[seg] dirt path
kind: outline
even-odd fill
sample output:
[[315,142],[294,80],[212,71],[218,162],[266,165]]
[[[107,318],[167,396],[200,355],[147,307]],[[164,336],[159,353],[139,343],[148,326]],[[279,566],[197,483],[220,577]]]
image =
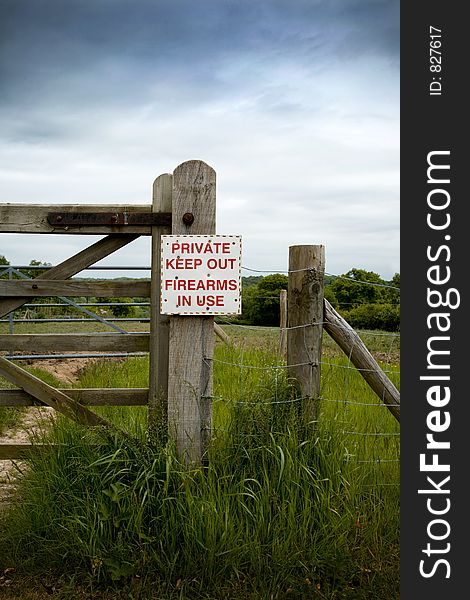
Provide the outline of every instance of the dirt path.
[[[54,409],[47,407],[31,407],[22,412],[20,421],[11,429],[0,435],[0,444],[27,445],[48,426],[55,413]],[[28,366],[42,369],[49,372],[66,385],[70,385],[76,383],[82,370],[92,359],[85,359],[62,360],[48,360],[28,361]],[[12,499],[16,491],[19,478],[28,466],[25,461],[0,460],[0,510],[4,509]]]
[[86,358],[75,358],[73,359],[61,359],[39,360],[31,360],[27,361],[26,366],[41,369],[50,373],[65,384],[73,384],[77,382],[83,368],[92,362],[95,362],[100,359]]
[[[47,407],[34,407],[29,409],[22,414],[20,422],[13,428],[0,437],[0,444],[5,444],[26,445],[30,443],[31,439],[40,434],[48,425],[53,417],[54,409]],[[28,466],[24,461],[0,460],[0,510],[10,501],[15,493],[19,477]]]

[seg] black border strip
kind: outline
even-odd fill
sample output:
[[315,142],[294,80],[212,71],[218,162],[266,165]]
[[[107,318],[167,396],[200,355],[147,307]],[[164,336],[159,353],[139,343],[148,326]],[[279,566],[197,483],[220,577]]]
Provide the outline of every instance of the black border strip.
[[[468,364],[466,344],[469,330],[467,307],[469,274],[465,270],[468,252],[465,242],[467,236],[466,205],[469,201],[464,189],[467,151],[465,137],[468,119],[463,109],[468,33],[462,3],[429,1],[401,3],[401,321],[402,325],[401,370],[402,419],[401,450],[401,600],[459,598],[468,596],[467,539],[470,533],[467,488],[470,459],[467,446],[470,439],[469,394],[465,386]],[[427,448],[429,434],[434,434],[432,439],[450,443],[450,448]],[[440,465],[448,465],[450,470],[425,470],[433,460]],[[428,172],[429,163],[450,166],[448,170],[435,168]],[[447,375],[449,379],[419,379]],[[433,350],[442,350],[450,354],[433,354]],[[443,209],[429,206],[441,202]],[[426,455],[420,469],[420,454]],[[433,313],[442,313],[442,317],[429,317]]]

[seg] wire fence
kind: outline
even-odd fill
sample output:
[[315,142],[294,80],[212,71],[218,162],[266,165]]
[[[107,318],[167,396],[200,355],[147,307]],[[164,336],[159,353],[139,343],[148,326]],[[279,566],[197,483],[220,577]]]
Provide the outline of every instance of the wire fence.
[[[373,393],[351,361],[351,357],[340,351],[328,336],[324,336],[323,355],[321,362],[321,395],[318,399],[320,410],[318,422],[314,424],[316,433],[326,444],[333,438],[338,446],[333,451],[342,451],[342,460],[353,468],[373,469],[373,481],[363,484],[367,486],[399,486],[400,438],[399,426],[384,403]],[[227,406],[246,407],[252,411],[252,421],[244,421],[246,429],[242,431],[237,410],[236,434],[256,439],[262,429],[263,413],[273,413],[287,407],[299,410],[305,398],[296,394],[295,387],[289,383],[289,367],[281,354],[278,335],[279,329],[246,325],[223,319],[222,323],[230,334],[238,337],[238,347],[245,347],[245,352],[233,351],[232,355],[213,359],[215,373],[220,370],[225,377],[228,370],[238,372],[239,384],[229,397],[213,397],[214,402]],[[400,333],[361,330],[357,332],[375,356],[382,369],[398,388],[400,375],[399,364]],[[249,350],[251,336],[256,332],[264,337],[267,346],[271,346],[271,355],[276,358],[269,364],[258,364]],[[323,326],[323,321],[292,327],[286,327],[285,331]],[[215,431],[226,432],[226,426],[218,429],[216,424]],[[307,362],[295,366],[308,366],[312,364]]]
[[[214,366],[214,394],[211,398],[214,406],[213,434],[221,435],[227,432],[255,440],[264,434],[276,435],[285,430],[285,420],[298,413],[305,398],[299,395],[289,376],[289,368],[279,348],[279,328],[241,324],[223,317],[219,322],[235,343],[229,347],[220,344],[216,356],[203,358]],[[374,467],[375,479],[371,485],[399,486],[400,434],[398,425],[379,398],[370,390],[351,360],[351,356],[345,355],[324,335],[321,369],[321,395],[317,402],[321,408],[314,432],[325,441],[334,440],[337,445],[332,451],[341,453],[343,462],[357,467]],[[68,298],[60,298],[60,302],[32,302],[23,306],[18,317],[13,312],[0,322],[9,324],[9,333],[13,333],[14,325],[45,323],[98,323],[125,335],[131,333],[119,325],[126,323],[149,323],[148,315],[116,317],[98,311],[121,309],[148,311],[150,303],[142,300],[77,302]],[[359,330],[361,338],[376,357],[382,369],[398,388],[400,333]],[[16,354],[7,357],[13,360],[37,360],[55,358],[70,359],[145,356],[144,352],[123,352],[108,353]],[[46,270],[44,266],[8,266],[0,266],[0,276],[32,278],[21,271]],[[73,310],[76,316],[33,316],[29,311],[46,310]],[[151,267],[95,266],[87,270],[121,271],[125,270],[148,271]],[[287,331],[300,328],[323,327],[324,323],[317,322],[283,329]],[[357,285],[372,285],[400,291],[393,286],[353,280]],[[244,267],[247,271],[259,273],[274,273]],[[312,364],[307,362],[296,366],[308,366]],[[259,298],[272,298],[261,294]]]
[[[97,324],[103,328],[112,330],[125,335],[133,332],[119,325],[126,323],[149,323],[150,302],[146,301],[137,301],[130,299],[88,302],[78,302],[68,297],[60,297],[61,302],[33,302],[24,304],[21,308],[10,312],[6,318],[0,319],[0,323],[8,323],[8,334],[14,334],[15,324],[20,326],[24,324],[60,324],[67,326],[72,323]],[[108,353],[53,353],[45,354],[37,353],[23,354],[17,353],[8,355],[5,357],[13,361],[60,359],[106,358],[119,358],[146,355],[141,352],[123,352]],[[29,272],[43,272],[53,268],[52,265],[1,265],[0,270],[0,277],[27,279],[33,279]],[[84,270],[117,271],[149,271],[151,267],[139,266],[127,266],[118,265],[105,267],[91,266]],[[139,316],[129,316],[137,306],[140,311],[145,310],[146,314]],[[127,316],[114,316],[113,311],[125,312]],[[96,308],[98,312],[89,309]],[[111,309],[110,315],[106,309]]]

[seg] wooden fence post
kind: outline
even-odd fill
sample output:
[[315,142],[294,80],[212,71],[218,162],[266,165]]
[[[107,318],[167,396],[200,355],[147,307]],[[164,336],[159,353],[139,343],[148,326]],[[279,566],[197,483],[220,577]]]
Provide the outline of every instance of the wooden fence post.
[[[168,391],[168,418],[170,435],[175,439],[178,455],[187,464],[200,464],[203,459],[210,433],[212,418],[211,411],[214,335],[214,318],[206,316],[171,316],[170,321],[169,376]],[[178,166],[173,174],[172,234],[214,234],[216,225],[216,172],[203,161],[188,161]],[[188,214],[194,215],[193,223]]]
[[[161,235],[171,233],[171,228],[152,227],[151,281],[150,316],[150,328],[149,351],[150,361],[148,411],[148,419],[149,429],[156,435],[164,425],[166,428],[167,414],[168,384],[169,327],[169,316],[160,314],[161,258]],[[152,212],[172,212],[172,174],[162,174],[153,183],[153,197]]]
[[324,245],[300,245],[289,247],[288,311],[287,360],[289,377],[295,379],[298,391],[303,399],[303,413],[306,422],[315,422],[318,417],[318,399],[320,395],[320,366],[322,342],[323,320],[324,274],[325,258]]
[[287,294],[287,290],[280,290],[280,351],[280,355],[285,361],[287,358]]

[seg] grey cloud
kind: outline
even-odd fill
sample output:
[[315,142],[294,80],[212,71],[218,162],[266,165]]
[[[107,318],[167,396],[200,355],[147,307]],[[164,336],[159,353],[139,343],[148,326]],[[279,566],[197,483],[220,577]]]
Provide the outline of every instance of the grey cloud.
[[[220,233],[243,233],[247,267],[281,269],[286,262],[288,243],[326,243],[330,269],[340,273],[360,264],[387,276],[391,264],[397,264],[398,244],[398,0],[291,0],[252,1],[244,0],[60,0],[0,0],[0,79],[0,116],[2,167],[2,201],[149,203],[152,178],[189,158],[202,158],[217,170]],[[130,248],[129,264],[147,262],[147,254]],[[12,257],[17,252],[30,255],[32,250],[11,245],[0,253]],[[58,259],[60,239],[51,246],[49,256],[37,257],[54,262]]]
[[318,68],[320,62],[339,53],[343,61],[349,54],[352,61],[359,52],[398,54],[397,17],[398,2],[262,2],[207,0],[201,2],[181,1],[166,2],[109,0],[43,0],[18,0],[3,9],[2,49],[0,53],[0,78],[4,82],[2,96],[4,101],[33,104],[31,95],[51,97],[50,88],[66,101],[79,103],[87,100],[80,95],[80,83],[92,104],[95,99],[108,100],[108,93],[112,92],[116,103],[146,94],[148,88],[162,76],[164,80],[171,74],[176,80],[190,77],[189,86],[209,84],[213,93],[217,90],[217,79],[213,74],[236,55],[251,63],[269,67],[278,60],[299,62],[312,70]]

